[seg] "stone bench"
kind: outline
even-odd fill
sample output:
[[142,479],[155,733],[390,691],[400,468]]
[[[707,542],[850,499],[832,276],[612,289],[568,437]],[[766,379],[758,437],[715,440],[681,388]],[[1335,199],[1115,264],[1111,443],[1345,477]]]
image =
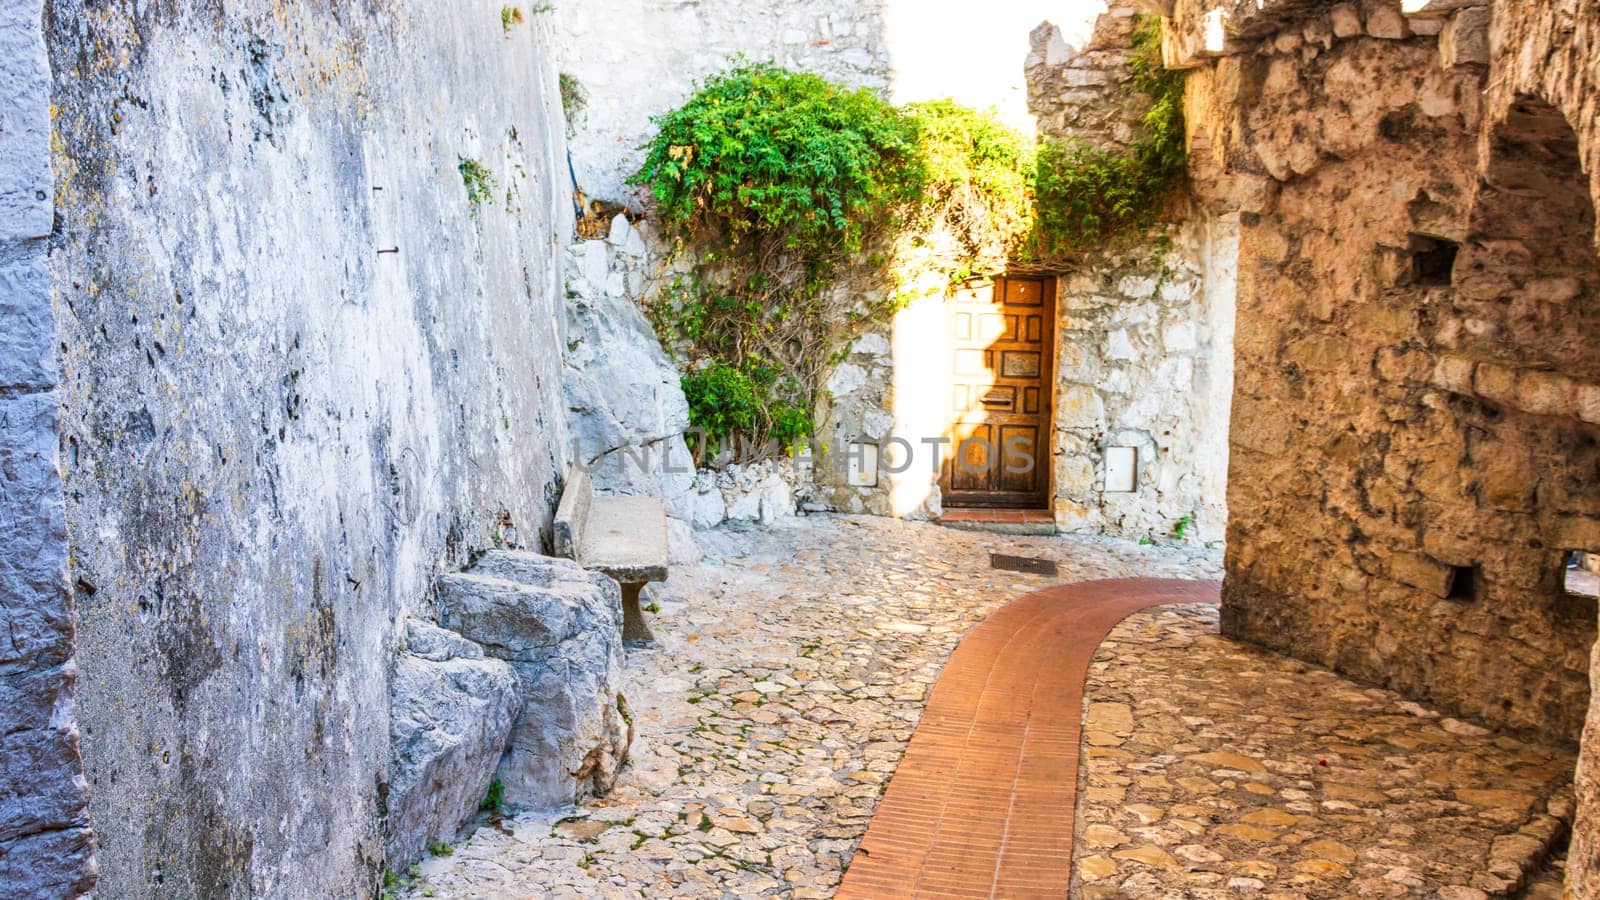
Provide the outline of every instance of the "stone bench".
[[603,573],[620,584],[623,613],[623,640],[628,647],[653,646],[654,637],[644,620],[639,597],[645,584],[666,580],[669,557],[667,523],[663,499],[655,497],[595,495],[587,472],[575,466],[569,474],[555,519],[554,540],[556,555],[575,560],[582,567]]

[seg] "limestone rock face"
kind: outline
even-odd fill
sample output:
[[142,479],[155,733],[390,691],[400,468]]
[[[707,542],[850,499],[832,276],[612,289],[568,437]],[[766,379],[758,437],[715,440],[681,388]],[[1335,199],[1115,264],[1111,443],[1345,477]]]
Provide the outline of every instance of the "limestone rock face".
[[[438,3],[415,0],[361,6],[318,4],[118,4],[104,31],[84,27],[110,7],[80,0],[0,4],[0,371],[31,359],[59,366],[59,394],[30,393],[60,412],[37,452],[0,461],[0,681],[13,640],[32,657],[36,634],[69,652],[76,618],[77,695],[60,694],[58,721],[80,726],[83,767],[62,742],[49,759],[64,783],[84,772],[89,813],[58,824],[86,832],[38,838],[55,856],[23,856],[0,824],[0,896],[19,896],[8,868],[44,858],[66,872],[93,822],[101,897],[368,896],[384,850],[382,781],[391,770],[390,688],[400,621],[423,612],[438,572],[456,570],[510,524],[526,532],[549,520],[567,446],[561,391],[562,240],[572,229],[555,72],[548,31],[523,27],[508,41],[497,11],[441,18]],[[36,197],[44,218],[31,243],[46,271],[39,306],[13,307],[13,252],[7,238]],[[13,601],[10,573],[54,566],[48,602]],[[65,480],[50,508],[5,481],[34,467]],[[493,208],[473,202],[456,166],[467,157],[482,164],[497,186]],[[6,174],[18,140],[40,145],[39,183]],[[84,191],[54,192],[50,164],[106,176]],[[37,119],[12,101],[27,83],[12,64],[39,61]],[[135,116],[107,116],[131,84],[151,101]],[[58,531],[10,531],[12,499],[27,513]],[[95,286],[96,302],[67,307],[72,283]],[[23,422],[11,396],[0,397],[0,421]],[[11,707],[0,690],[0,733],[12,737]],[[71,70],[89,58],[105,62],[91,76]],[[23,352],[37,325],[49,339]],[[23,666],[61,665],[40,655]]]
[[569,339],[563,385],[576,457],[593,465],[591,476],[598,489],[663,496],[672,515],[688,517],[694,465],[683,436],[690,422],[679,373],[634,301],[646,287],[649,261],[643,234],[619,215],[607,241],[583,241],[570,248],[567,310]]
[[695,540],[693,527],[682,519],[668,518],[669,548],[669,561],[671,565],[693,565],[701,561],[703,555]]
[[517,678],[511,667],[500,660],[486,658],[482,647],[436,625],[413,619],[405,624],[405,644],[398,657],[391,683],[391,728],[392,750],[386,841],[387,865],[398,870],[421,856],[430,842],[449,840],[477,808],[497,770],[518,706]]
[[519,680],[522,704],[497,774],[505,787],[504,803],[512,809],[546,810],[573,803],[587,793],[606,794],[626,759],[632,735],[619,691],[623,668],[620,593],[616,583],[571,561],[518,552],[488,552],[468,573],[443,576],[439,581],[442,623],[482,646],[488,655],[508,662]]

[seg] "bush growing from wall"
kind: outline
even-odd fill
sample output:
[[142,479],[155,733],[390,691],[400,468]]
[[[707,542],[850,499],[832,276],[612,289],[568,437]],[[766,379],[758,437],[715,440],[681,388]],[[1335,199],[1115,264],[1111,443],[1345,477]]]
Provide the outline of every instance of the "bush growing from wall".
[[1184,73],[1165,69],[1161,61],[1160,18],[1146,15],[1137,24],[1129,63],[1130,77],[1123,88],[1149,97],[1150,105],[1141,118],[1142,133],[1121,153],[1080,142],[1044,142],[1039,149],[1032,187],[1036,220],[1025,256],[1044,263],[1152,226],[1167,201],[1180,186],[1186,171],[1183,101]]
[[[921,196],[924,178],[914,119],[869,90],[844,88],[818,77],[764,64],[744,64],[708,81],[681,107],[658,118],[659,132],[647,146],[646,162],[631,181],[650,189],[664,233],[695,260],[692,274],[671,284],[648,310],[669,344],[690,357],[686,382],[693,422],[719,441],[737,434],[755,441],[801,439],[810,434],[824,370],[862,322],[882,312],[883,302],[840,287],[865,269],[882,268],[884,242]],[[731,390],[736,379],[756,397],[757,409],[746,410],[747,392]]]

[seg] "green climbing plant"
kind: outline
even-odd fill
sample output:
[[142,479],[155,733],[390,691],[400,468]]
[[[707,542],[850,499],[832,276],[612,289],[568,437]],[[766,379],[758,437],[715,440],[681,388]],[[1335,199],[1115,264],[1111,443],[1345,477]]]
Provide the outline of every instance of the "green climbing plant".
[[667,285],[647,310],[668,343],[690,359],[683,386],[690,397],[691,422],[719,446],[737,436],[762,445],[771,439],[792,446],[811,434],[825,370],[855,333],[860,322],[881,313],[887,301],[843,287],[865,273],[883,270],[888,240],[921,196],[924,174],[914,119],[876,94],[771,65],[743,63],[703,84],[683,106],[656,119],[658,134],[645,146],[646,160],[631,182],[650,190],[664,233],[691,262],[689,274]]
[[465,187],[470,209],[475,215],[484,204],[492,205],[497,191],[497,182],[491,170],[478,160],[470,158],[461,158],[457,168]]
[[1026,254],[1033,259],[1048,260],[1077,252],[1153,226],[1165,204],[1182,183],[1186,169],[1183,105],[1185,75],[1162,66],[1160,18],[1142,15],[1136,24],[1125,89],[1145,96],[1150,103],[1141,117],[1141,133],[1122,151],[1104,149],[1080,141],[1043,143],[1039,148],[1033,183],[1035,223]]
[[917,232],[922,235],[938,229],[955,243],[936,263],[951,281],[999,271],[1018,253],[1033,224],[1032,180],[1035,163],[1035,146],[1024,135],[1004,124],[993,110],[976,110],[947,99],[908,105],[907,110],[918,125],[918,148],[925,170]]

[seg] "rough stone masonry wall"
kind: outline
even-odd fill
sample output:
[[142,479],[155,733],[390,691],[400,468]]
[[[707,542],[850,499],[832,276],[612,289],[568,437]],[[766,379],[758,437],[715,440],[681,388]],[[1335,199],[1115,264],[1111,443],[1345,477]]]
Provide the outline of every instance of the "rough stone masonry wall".
[[[560,109],[544,19],[502,30],[501,4],[424,2],[167,4],[52,0],[45,15],[55,106],[56,225],[51,241],[60,362],[66,502],[79,626],[80,717],[104,896],[372,896],[378,891],[389,750],[388,673],[405,613],[432,619],[431,581],[494,544],[539,546],[564,460],[560,382],[559,247],[570,227]],[[458,165],[475,159],[494,176],[485,204],[473,210]]]
[[[1058,313],[1057,393],[1053,455],[1055,520],[1062,530],[1117,534],[1130,537],[1175,535],[1179,521],[1188,520],[1185,536],[1220,541],[1226,525],[1227,411],[1231,386],[1231,273],[1227,270],[1236,242],[1236,219],[1198,217],[1163,230],[1157,239],[1130,249],[1126,255],[1096,254],[1073,271],[1057,277]],[[1136,491],[1107,492],[1105,458],[1108,447],[1133,447],[1137,452]]]
[[[1538,44],[1506,39],[1488,68],[1487,14],[1455,4],[1407,19],[1393,3],[1335,4],[1310,16],[1287,15],[1264,33],[1247,21],[1232,33],[1262,33],[1261,42],[1196,72],[1190,97],[1201,170],[1241,213],[1236,389],[1233,415],[1224,632],[1340,669],[1480,720],[1564,740],[1576,739],[1583,724],[1597,610],[1561,591],[1559,553],[1600,536],[1600,412],[1581,408],[1600,332],[1594,310],[1593,217],[1574,145],[1569,166],[1495,169],[1487,152],[1517,83],[1525,81],[1592,133],[1594,94],[1571,89],[1593,75],[1592,38],[1571,34],[1578,4],[1554,1],[1497,8],[1495,25],[1505,35],[1511,19],[1552,15],[1561,20]],[[1573,145],[1555,130],[1521,133],[1511,143],[1541,166]],[[1559,41],[1592,48],[1561,76],[1566,94],[1550,96],[1544,66]],[[1505,231],[1505,194],[1518,198],[1520,227],[1545,221],[1545,230]],[[1593,133],[1581,136],[1591,172]],[[1542,73],[1508,78],[1521,65]],[[1505,191],[1479,186],[1480,172]]]
[[[1493,237],[1520,237],[1541,263],[1552,258],[1566,268],[1560,292],[1546,300],[1557,315],[1523,322],[1554,338],[1539,348],[1550,354],[1541,361],[1579,381],[1577,395],[1565,394],[1568,407],[1559,411],[1566,427],[1540,436],[1559,451],[1580,445],[1561,472],[1541,471],[1541,488],[1559,474],[1558,490],[1582,490],[1587,516],[1569,518],[1546,537],[1588,552],[1600,547],[1600,466],[1593,446],[1600,441],[1600,268],[1600,235],[1594,213],[1600,202],[1600,10],[1589,0],[1538,0],[1526,4],[1496,3],[1488,43],[1494,52],[1485,104],[1488,121],[1556,129],[1571,146],[1560,146],[1555,171],[1538,163],[1551,159],[1520,160],[1517,146],[1499,146],[1487,131],[1479,144],[1490,155],[1486,170],[1512,202],[1494,202],[1479,210],[1474,225],[1492,250],[1514,249],[1514,243],[1488,240]],[[1568,890],[1577,898],[1600,897],[1600,690],[1593,689],[1600,670],[1600,649],[1591,639],[1579,648],[1588,652],[1589,705],[1583,726],[1577,773],[1578,806],[1568,858]],[[1518,294],[1513,307],[1524,310],[1541,281],[1524,260],[1510,269]],[[1542,110],[1535,122],[1527,122],[1518,106]],[[1542,379],[1531,379],[1527,387],[1543,399]],[[1569,423],[1574,413],[1591,427],[1580,431]],[[1528,150],[1547,153],[1551,148],[1530,140]],[[1518,194],[1532,187],[1531,201],[1518,202]],[[1593,624],[1596,613],[1591,603],[1583,612]],[[1587,219],[1557,218],[1565,213],[1587,214]],[[1545,174],[1559,179],[1554,185],[1538,183]],[[1574,279],[1581,289],[1579,297],[1569,294]],[[1504,226],[1510,233],[1493,235]]]
[[41,29],[41,0],[0,4],[0,324],[0,548],[0,690],[0,884],[11,897],[55,897],[76,895],[92,888],[96,873],[73,695],[75,676],[73,611],[66,576],[68,551],[65,513],[58,462],[58,381],[47,252],[52,223],[49,157],[49,71]]
[[[1205,540],[1220,540],[1226,524],[1226,412],[1231,391],[1232,263],[1235,255],[1237,220],[1196,209],[1149,235],[1089,253],[1056,274],[1058,331],[1055,433],[1052,451],[1055,520],[1060,529],[1137,536],[1172,536],[1186,520],[1185,534]],[[1047,24],[1034,31],[1027,69],[1030,102],[1043,138],[1123,150],[1136,135],[1145,100],[1123,88],[1138,3],[1116,0],[1097,21],[1091,38],[1082,48],[1066,45],[1058,28]],[[1106,492],[1105,456],[1108,447],[1132,447],[1138,455],[1136,491]]]

